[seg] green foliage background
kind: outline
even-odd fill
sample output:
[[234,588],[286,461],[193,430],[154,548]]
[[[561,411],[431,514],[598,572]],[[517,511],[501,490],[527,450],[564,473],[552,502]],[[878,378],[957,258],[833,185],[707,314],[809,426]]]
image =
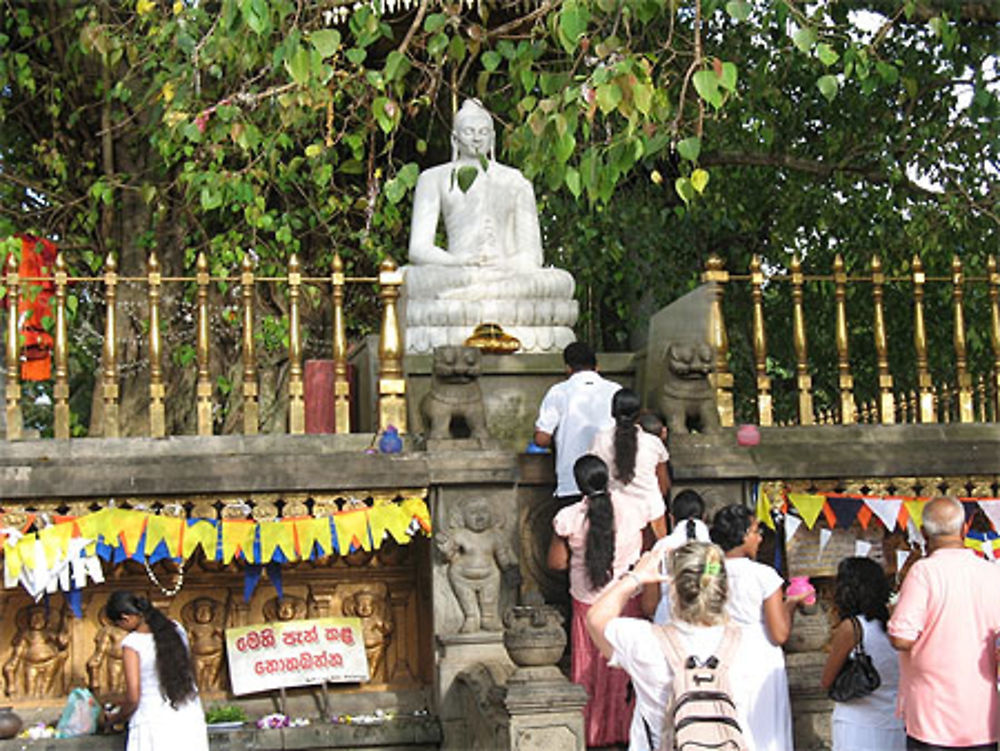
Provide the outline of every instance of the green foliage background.
[[[248,252],[262,275],[280,275],[294,252],[309,274],[327,275],[334,250],[341,252],[348,274],[371,275],[387,254],[405,263],[409,200],[419,169],[448,159],[451,113],[465,96],[478,96],[498,119],[500,158],[521,168],[537,187],[548,261],[575,273],[583,312],[578,333],[606,351],[641,346],[647,315],[694,287],[709,254],[719,254],[731,271],[744,273],[753,254],[780,273],[797,252],[812,273],[829,274],[838,252],[851,275],[865,275],[876,252],[889,274],[906,275],[916,254],[932,275],[947,276],[955,255],[979,278],[997,247],[998,21],[995,7],[965,0],[820,2],[806,7],[775,0],[565,0],[463,3],[428,0],[385,15],[379,3],[273,0],[92,2],[5,0],[0,30],[0,237],[28,231],[57,239],[75,273],[96,273],[111,252],[125,275],[145,274],[146,255],[155,249],[166,274],[191,273],[198,253],[206,253],[213,276],[235,275]],[[226,311],[214,332],[220,431],[234,428],[238,409],[227,398],[238,391],[238,289],[220,283],[213,300]],[[73,367],[78,392],[87,393],[99,359],[101,289],[95,283],[75,289]],[[261,284],[261,367],[285,377],[284,289]],[[775,377],[783,379],[791,368],[788,302],[776,283],[767,294]],[[911,374],[908,288],[887,289],[894,367]],[[325,356],[328,349],[328,293],[317,286],[306,294],[306,356]],[[190,288],[169,298],[172,366],[184,371],[194,352],[183,322],[191,314]],[[860,381],[872,381],[868,288],[860,284],[848,306],[861,314],[851,333]],[[969,291],[969,358],[983,373],[991,359],[984,292]],[[734,290],[729,308],[734,365],[749,363],[748,300]],[[832,334],[810,340],[820,395],[836,381]],[[812,331],[832,331],[832,289],[818,282],[807,288]],[[350,297],[349,328],[354,338],[372,329],[376,306],[369,290]],[[931,345],[938,379],[951,373],[950,328],[935,316]],[[126,356],[137,374],[144,368],[139,299],[128,323]],[[191,417],[181,409],[172,426],[181,432]],[[76,404],[82,433],[89,409]]]

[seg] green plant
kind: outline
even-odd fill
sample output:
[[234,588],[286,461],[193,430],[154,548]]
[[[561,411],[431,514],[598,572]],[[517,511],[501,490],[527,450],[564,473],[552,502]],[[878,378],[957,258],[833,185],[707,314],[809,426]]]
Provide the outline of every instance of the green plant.
[[235,705],[221,705],[211,707],[207,709],[205,715],[207,723],[230,722],[246,722],[248,717],[245,711],[242,707]]

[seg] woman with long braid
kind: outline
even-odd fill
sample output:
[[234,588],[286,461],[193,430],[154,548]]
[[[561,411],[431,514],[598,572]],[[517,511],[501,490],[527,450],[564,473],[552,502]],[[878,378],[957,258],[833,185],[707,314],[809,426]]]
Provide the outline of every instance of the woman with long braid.
[[639,425],[640,411],[640,397],[633,389],[623,388],[613,395],[611,408],[614,425],[596,433],[590,451],[604,460],[610,469],[609,491],[614,498],[658,510],[658,518],[651,526],[656,538],[662,538],[666,533],[664,498],[670,486],[667,465],[669,455],[662,439],[643,430]]
[[115,591],[104,607],[108,620],[129,633],[122,640],[126,695],[120,708],[105,718],[105,724],[109,726],[128,720],[128,737],[126,751],[166,751],[176,749],[187,751],[209,751],[204,713],[195,682],[193,665],[185,634],[180,626],[144,598],[127,591]]
[[[588,454],[577,460],[574,466],[574,477],[583,496],[582,500],[559,511],[553,521],[554,534],[548,552],[548,566],[556,570],[568,570],[573,611],[570,631],[572,652],[570,678],[588,691],[589,700],[583,711],[587,746],[605,746],[623,743],[627,740],[632,703],[626,701],[628,677],[623,671],[610,668],[586,632],[585,619],[589,607],[616,578],[638,560],[641,550],[643,529],[658,517],[662,520],[662,504],[658,511],[650,506],[614,498],[608,494],[608,467],[600,457]],[[637,600],[628,614],[639,616]]]

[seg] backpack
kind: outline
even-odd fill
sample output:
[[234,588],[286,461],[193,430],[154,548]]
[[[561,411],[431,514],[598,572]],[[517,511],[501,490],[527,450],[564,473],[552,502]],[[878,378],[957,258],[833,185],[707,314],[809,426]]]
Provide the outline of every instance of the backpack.
[[740,632],[737,626],[727,625],[716,655],[711,656],[702,664],[693,656],[688,655],[680,640],[677,627],[669,624],[654,629],[662,651],[673,674],[671,697],[667,707],[665,727],[661,738],[660,751],[747,751],[748,745],[737,719],[736,708],[729,691],[728,668],[739,644]]

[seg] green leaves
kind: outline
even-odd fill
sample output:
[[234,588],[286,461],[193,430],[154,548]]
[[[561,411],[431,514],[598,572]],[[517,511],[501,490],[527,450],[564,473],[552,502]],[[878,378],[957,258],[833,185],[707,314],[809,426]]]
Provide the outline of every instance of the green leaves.
[[792,38],[793,42],[798,49],[804,53],[808,53],[816,43],[817,40],[815,31],[808,27],[800,27],[793,33]]
[[751,7],[749,3],[744,0],[729,0],[725,6],[728,14],[736,21],[745,21],[749,18]]
[[311,33],[309,38],[315,48],[324,59],[332,56],[339,50],[341,43],[341,35],[339,31],[335,29],[321,29]]
[[240,11],[244,21],[253,32],[259,35],[264,35],[270,32],[270,28],[269,9],[267,0],[239,0]]
[[689,137],[678,142],[676,148],[679,156],[684,159],[692,162],[696,162],[700,154],[701,146],[701,139],[697,137]]
[[374,99],[372,105],[372,114],[383,133],[388,134],[394,130],[400,119],[400,108],[396,103],[387,97],[381,96]]
[[717,109],[722,107],[726,96],[726,92],[735,93],[738,72],[736,66],[728,61],[724,63],[714,58],[712,69],[698,71],[692,77],[692,82],[698,95],[707,102]]
[[559,41],[567,53],[572,53],[576,50],[581,38],[585,33],[590,19],[590,14],[585,5],[577,0],[567,0],[563,5],[558,14],[558,31]]
[[465,193],[469,190],[479,174],[479,168],[469,165],[458,168],[453,175],[453,176],[460,190]]
[[836,96],[838,91],[838,80],[836,76],[828,74],[820,77],[817,81],[816,85],[822,95],[828,102],[832,102]]
[[616,109],[623,98],[622,91],[616,83],[610,83],[602,84],[597,87],[597,102],[600,109],[604,114],[608,114]]

